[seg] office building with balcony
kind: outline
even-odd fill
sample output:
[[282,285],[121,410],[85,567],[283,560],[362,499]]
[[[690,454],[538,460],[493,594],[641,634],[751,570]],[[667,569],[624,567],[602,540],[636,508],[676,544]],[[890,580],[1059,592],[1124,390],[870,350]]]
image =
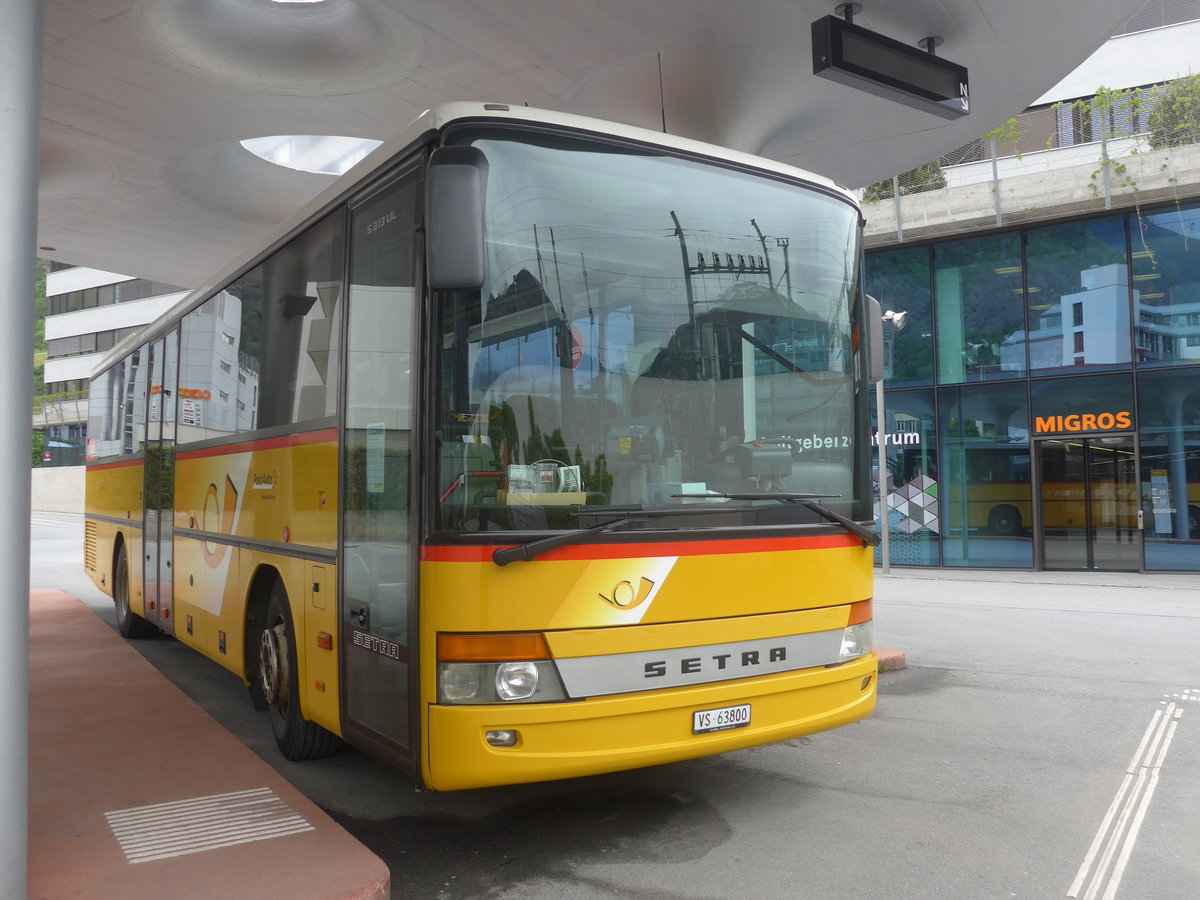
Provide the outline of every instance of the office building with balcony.
[[32,428],[43,433],[41,466],[70,466],[83,464],[87,411],[88,382],[96,364],[115,344],[161,315],[186,294],[180,287],[95,269],[52,263],[46,277],[47,313],[45,328],[47,352],[43,376],[44,394],[35,399]]
[[1167,571],[1200,570],[1200,101],[1200,77],[1191,72],[1191,50],[1200,38],[1200,3],[1151,3],[1086,63],[1023,114],[946,157],[865,189],[867,289],[885,308],[909,313],[904,330],[888,333],[888,372],[884,382],[889,560],[892,565]]

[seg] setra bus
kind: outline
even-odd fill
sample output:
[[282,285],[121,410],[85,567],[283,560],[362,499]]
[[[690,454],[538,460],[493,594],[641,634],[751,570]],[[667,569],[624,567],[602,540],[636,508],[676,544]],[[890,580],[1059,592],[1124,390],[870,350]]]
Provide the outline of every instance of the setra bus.
[[880,370],[877,305],[861,291],[861,216],[852,196],[827,180],[769,161],[654,132],[504,104],[452,103],[427,112],[319,195],[263,245],[106,355],[91,383],[87,447],[86,572],[114,600],[123,636],[171,635],[242,678],[287,759],[320,757],[349,741],[438,791],[554,779],[663,763],[792,738],[863,719],[875,707],[867,390]]

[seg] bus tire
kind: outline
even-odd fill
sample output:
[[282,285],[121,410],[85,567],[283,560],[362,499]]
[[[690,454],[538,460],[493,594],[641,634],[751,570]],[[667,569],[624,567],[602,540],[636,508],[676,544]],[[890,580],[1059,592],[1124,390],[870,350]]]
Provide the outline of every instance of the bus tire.
[[267,705],[273,733],[280,751],[287,760],[298,761],[324,757],[336,752],[342,743],[338,737],[322,727],[304,718],[301,708],[295,635],[286,591],[280,581],[276,580],[268,598],[265,617],[257,628],[258,656],[255,675]]
[[1001,505],[992,509],[988,518],[988,530],[994,534],[1004,536],[1012,536],[1017,534],[1021,524],[1020,515],[1017,509],[1010,505]]
[[1200,507],[1194,506],[1189,506],[1187,519],[1188,523],[1189,538],[1194,539],[1200,538]]
[[113,597],[116,609],[117,630],[123,636],[130,639],[141,639],[151,637],[158,633],[157,627],[132,611],[130,604],[130,585],[128,559],[125,547],[123,543],[118,550],[114,570]]

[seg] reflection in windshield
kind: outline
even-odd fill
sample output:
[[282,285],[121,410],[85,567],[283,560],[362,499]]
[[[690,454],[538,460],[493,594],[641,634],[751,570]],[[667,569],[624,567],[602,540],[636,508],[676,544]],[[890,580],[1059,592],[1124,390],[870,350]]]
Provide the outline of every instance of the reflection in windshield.
[[[830,505],[848,514],[855,511],[855,410],[858,385],[851,336],[857,287],[857,213],[847,202],[781,182],[665,157],[616,153],[573,141],[552,146],[488,139],[474,142],[489,158],[486,210],[488,280],[481,294],[443,294],[438,494],[441,527],[466,531],[578,529],[574,508],[583,505],[679,505],[678,494],[794,491],[835,496]],[[811,513],[764,503],[762,522],[818,521]],[[715,497],[685,501],[708,506],[731,501]]]

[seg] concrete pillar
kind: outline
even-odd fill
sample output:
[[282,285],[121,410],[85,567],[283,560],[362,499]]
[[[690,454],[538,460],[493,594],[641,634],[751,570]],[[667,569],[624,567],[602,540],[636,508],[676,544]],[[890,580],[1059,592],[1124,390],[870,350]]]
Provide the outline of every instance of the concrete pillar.
[[1168,460],[1168,489],[1174,512],[1172,517],[1174,539],[1185,540],[1190,537],[1188,516],[1189,506],[1189,484],[1186,462],[1187,447],[1184,438],[1185,430],[1188,426],[1184,419],[1184,404],[1191,392],[1187,387],[1176,387],[1166,392],[1167,419],[1169,427],[1167,434]]
[[0,295],[5,325],[0,335],[0,478],[8,498],[0,525],[0,571],[4,571],[9,589],[0,600],[0,641],[7,641],[7,648],[0,647],[0,807],[0,899],[21,900],[27,896],[28,752],[28,669],[29,523],[31,468],[31,443],[32,341],[34,310],[39,127],[44,8],[42,0],[11,0],[5,4],[4,27],[0,29],[0,193],[6,200],[0,204]]

